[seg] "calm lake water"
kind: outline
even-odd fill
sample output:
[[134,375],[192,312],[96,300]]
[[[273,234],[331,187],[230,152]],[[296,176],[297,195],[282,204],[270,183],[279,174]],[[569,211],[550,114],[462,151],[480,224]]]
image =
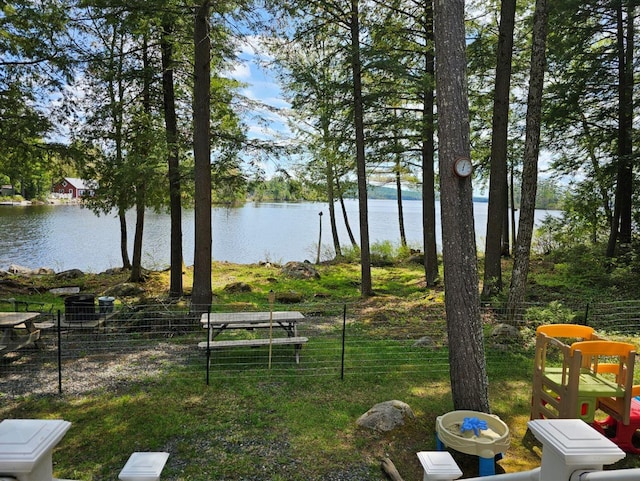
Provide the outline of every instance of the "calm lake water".
[[[121,266],[118,218],[112,215],[98,217],[89,210],[78,206],[0,206],[0,270],[6,270],[12,263],[31,268],[48,267],[58,271],[76,268],[89,272],[101,272],[108,268]],[[307,259],[314,262],[316,258],[319,233],[319,212],[323,211],[322,222],[322,251],[331,250],[332,243],[327,203],[249,203],[241,207],[216,207],[212,209],[213,229],[213,260],[247,264],[261,261],[282,262]],[[143,264],[146,268],[159,269],[169,265],[170,227],[170,215],[147,212],[143,246]],[[369,200],[369,226],[371,243],[389,241],[399,245],[399,232],[396,202],[391,200]],[[404,208],[406,233],[409,244],[417,248],[422,244],[422,210],[420,201],[404,201]],[[183,214],[183,246],[186,265],[193,264],[194,233],[193,210],[185,210]],[[476,234],[479,249],[483,249],[486,226],[487,203],[474,203]],[[348,217],[354,234],[359,242],[357,200],[349,200],[347,204]],[[341,214],[337,208],[339,233],[342,245],[350,245]],[[132,211],[128,216],[129,240],[133,241],[135,216]],[[537,211],[537,223],[548,214],[558,214],[550,211]],[[438,221],[437,236],[441,236]]]

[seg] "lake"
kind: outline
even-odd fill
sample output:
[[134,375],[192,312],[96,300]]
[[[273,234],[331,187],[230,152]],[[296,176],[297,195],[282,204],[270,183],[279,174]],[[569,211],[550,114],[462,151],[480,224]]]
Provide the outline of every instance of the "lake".
[[[42,206],[0,206],[0,270],[6,270],[12,263],[30,268],[49,267],[58,272],[76,267],[87,272],[101,272],[109,268],[121,266],[118,219],[115,215],[97,216],[89,210],[77,205],[46,205]],[[323,212],[322,221],[322,251],[333,250],[327,203],[304,202],[300,203],[248,203],[240,207],[216,207],[212,209],[213,233],[213,260],[247,264],[262,261],[282,263],[293,260],[301,261],[307,259],[314,262],[316,258],[319,233],[319,212]],[[160,269],[169,266],[170,218],[168,214],[150,212],[146,214],[143,248],[143,266],[150,269]],[[371,243],[386,241],[399,244],[399,232],[396,200],[369,200],[369,227]],[[409,244],[417,249],[422,247],[422,201],[404,201],[405,231]],[[184,210],[183,215],[183,246],[186,265],[193,264],[194,232],[194,210]],[[488,203],[476,202],[474,206],[476,237],[479,249],[484,249]],[[349,221],[354,234],[359,243],[358,214],[358,200],[347,200],[346,204]],[[340,209],[336,208],[341,245],[350,245]],[[129,242],[133,242],[135,217],[133,211],[128,214]],[[557,211],[536,211],[536,222],[540,222],[548,214],[557,215]],[[441,239],[438,204],[437,238]]]

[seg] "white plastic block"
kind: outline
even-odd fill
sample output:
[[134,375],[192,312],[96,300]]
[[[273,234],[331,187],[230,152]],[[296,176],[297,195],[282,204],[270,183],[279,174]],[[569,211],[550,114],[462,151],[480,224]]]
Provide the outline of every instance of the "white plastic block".
[[14,477],[21,481],[52,481],[52,450],[60,441],[72,424],[62,420],[18,419],[6,419],[0,423],[0,473]]
[[424,470],[424,476],[423,481],[450,481],[459,478],[462,474],[462,472],[451,455],[448,451],[438,451],[434,452],[418,452],[417,455]]
[[135,452],[130,457],[118,476],[121,481],[158,481],[165,464],[169,456],[169,453],[163,452]]
[[541,466],[540,479],[569,479],[573,472],[579,470],[602,470],[604,465],[614,463],[624,458],[626,454],[611,441],[580,419],[550,419],[548,420],[533,420],[528,422],[529,429],[543,445]]

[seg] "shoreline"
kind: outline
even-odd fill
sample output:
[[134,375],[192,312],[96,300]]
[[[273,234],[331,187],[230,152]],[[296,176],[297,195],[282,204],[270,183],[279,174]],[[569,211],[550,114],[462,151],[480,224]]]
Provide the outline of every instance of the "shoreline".
[[49,198],[45,201],[16,200],[0,200],[0,206],[28,206],[51,205],[79,205],[82,203],[80,199],[63,199]]

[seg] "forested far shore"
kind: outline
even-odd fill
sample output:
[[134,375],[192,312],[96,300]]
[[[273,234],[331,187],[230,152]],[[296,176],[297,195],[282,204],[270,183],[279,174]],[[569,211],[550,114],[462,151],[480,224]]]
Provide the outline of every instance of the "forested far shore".
[[[249,191],[244,192],[244,199],[238,195],[226,199],[223,195],[215,196],[215,204],[236,204],[248,201],[257,202],[288,202],[311,201],[326,201],[317,191],[307,188],[300,181],[289,178],[274,177],[254,184]],[[536,201],[536,209],[545,210],[563,210],[563,198],[567,193],[566,188],[551,180],[542,180],[539,186]],[[377,199],[397,200],[398,196],[397,189],[391,187],[368,185],[368,199]],[[20,204],[24,201],[35,203],[55,203],[43,192],[41,196],[36,198],[26,198],[21,195],[8,195],[0,196],[0,204]],[[416,189],[406,190],[402,189],[402,199],[418,201],[422,199],[421,192]],[[488,197],[480,195],[472,197],[474,202],[488,202]],[[357,199],[357,192],[346,192],[345,199]],[[519,207],[518,201],[515,208]],[[436,199],[440,198],[436,194]]]

